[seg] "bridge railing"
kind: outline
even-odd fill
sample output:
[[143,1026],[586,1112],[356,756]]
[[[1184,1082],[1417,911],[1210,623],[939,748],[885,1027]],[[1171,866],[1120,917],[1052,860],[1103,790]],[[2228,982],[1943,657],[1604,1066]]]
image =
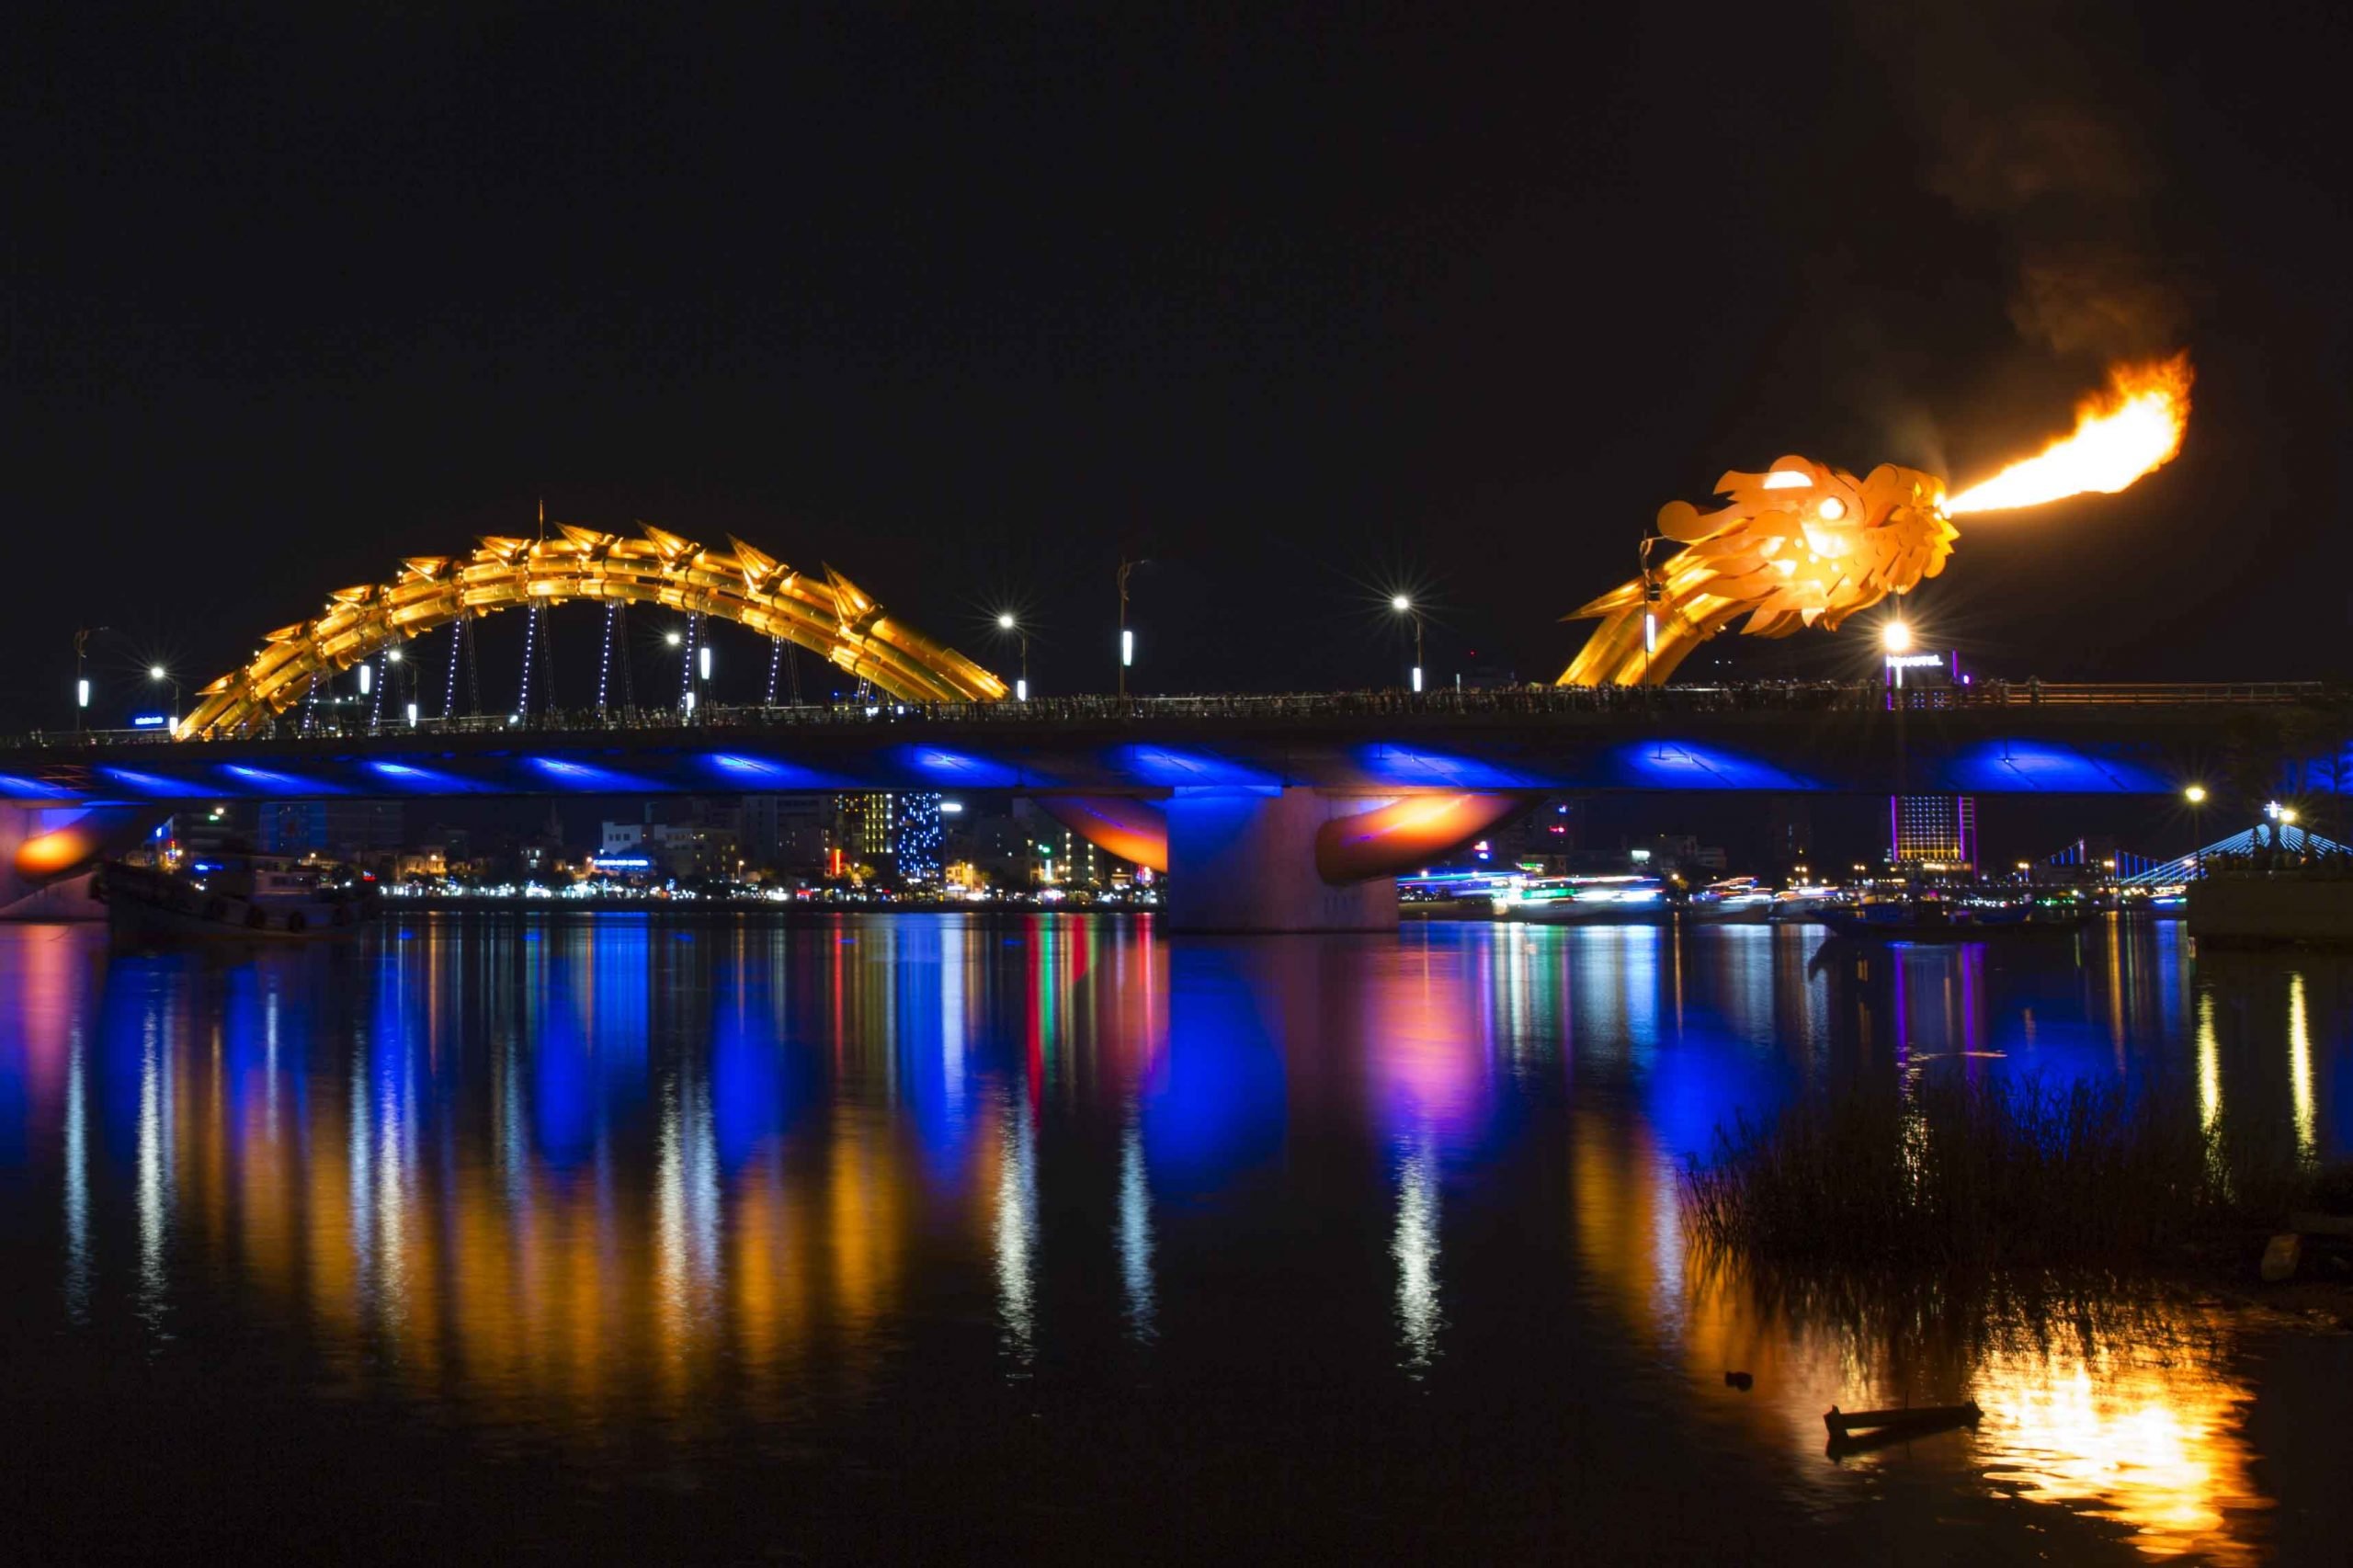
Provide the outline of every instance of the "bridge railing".
[[[696,729],[764,729],[951,723],[959,724],[1153,722],[1249,718],[1287,721],[1376,716],[1561,717],[1607,712],[1720,713],[1748,710],[1802,713],[1963,710],[2044,705],[2081,706],[2321,704],[2353,700],[2347,688],[2318,682],[2132,684],[2002,682],[1890,690],[1878,681],[1671,685],[1658,687],[1540,686],[1460,690],[1215,694],[1151,697],[1079,695],[994,702],[911,703],[884,699],[803,705],[709,705],[688,713],[673,708],[547,710],[527,714],[463,715],[372,723],[356,722],[336,710],[290,711],[233,740],[282,740]],[[0,749],[63,750],[138,744],[188,745],[158,728],[43,732],[0,742]]]

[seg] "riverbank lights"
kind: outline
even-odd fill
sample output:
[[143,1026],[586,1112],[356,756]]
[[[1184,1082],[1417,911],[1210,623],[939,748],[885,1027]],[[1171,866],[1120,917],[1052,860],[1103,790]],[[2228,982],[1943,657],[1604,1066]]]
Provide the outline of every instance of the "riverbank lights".
[[1424,690],[1424,671],[1422,665],[1416,665],[1411,668],[1411,690],[1417,695]]
[[91,692],[91,682],[86,678],[78,678],[76,682],[77,695],[77,707],[85,710],[90,705]]
[[1017,677],[1015,684],[1015,693],[1016,700],[1026,702],[1029,699],[1026,677]]
[[2201,805],[2208,799],[2208,791],[2202,785],[2193,784],[2184,790],[2184,798],[2191,806]]
[[409,726],[413,728],[418,723],[419,707],[416,702],[411,701],[405,705],[406,721]]
[[1133,664],[1134,643],[1133,631],[1123,629],[1120,633],[1121,667],[1131,667]]
[[698,650],[699,674],[703,680],[709,680],[712,674],[712,649],[709,643],[705,642]]
[[1881,629],[1881,637],[1884,650],[1891,654],[1901,654],[1910,651],[1913,642],[1912,632],[1907,623],[1899,619],[1887,620]]
[[[363,662],[358,667],[358,694],[364,697],[372,694],[372,665]],[[157,678],[161,678],[160,670],[157,674]]]

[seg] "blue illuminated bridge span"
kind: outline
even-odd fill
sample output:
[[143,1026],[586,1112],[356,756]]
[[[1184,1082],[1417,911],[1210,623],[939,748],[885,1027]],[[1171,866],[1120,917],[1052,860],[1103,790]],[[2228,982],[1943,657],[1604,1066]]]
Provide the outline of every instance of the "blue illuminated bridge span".
[[[1303,889],[1283,928],[1377,924],[1350,904],[1360,886],[1446,850],[1550,793],[1625,791],[2174,795],[2192,782],[2333,792],[2353,767],[2353,704],[2339,688],[2316,685],[2042,687],[1913,692],[1896,708],[1878,685],[1825,685],[1352,694],[710,709],[696,714],[596,712],[338,728],[287,715],[265,733],[212,742],[113,734],[33,737],[0,744],[0,812],[17,812],[16,875],[37,880],[69,869],[53,834],[75,822],[146,820],[198,801],[933,790],[1022,793],[1111,853],[1178,871],[1252,866],[1250,896],[1281,903],[1270,876]],[[1199,923],[1233,925],[1231,909]]]

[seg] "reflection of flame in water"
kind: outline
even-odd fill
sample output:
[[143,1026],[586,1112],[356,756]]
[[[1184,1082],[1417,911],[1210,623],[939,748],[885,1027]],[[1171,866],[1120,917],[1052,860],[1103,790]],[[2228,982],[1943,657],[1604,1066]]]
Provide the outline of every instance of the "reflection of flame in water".
[[1443,1325],[1438,1279],[1439,1193],[1436,1153],[1431,1140],[1426,1133],[1415,1141],[1399,1166],[1396,1222],[1391,1252],[1398,1269],[1398,1311],[1406,1367],[1418,1371],[1430,1366],[1436,1358],[1438,1335]]
[[2247,1448],[2238,1433],[2239,1407],[2250,1395],[2227,1371],[2217,1348],[2198,1344],[2177,1321],[2148,1332],[2099,1334],[2092,1347],[2000,1347],[1985,1357],[1976,1370],[1977,1397],[1987,1413],[1976,1447],[1988,1478],[2036,1501],[2061,1504],[2129,1527],[2141,1551],[2160,1559],[2196,1551],[2217,1562],[2254,1561],[2256,1550],[2234,1528],[2232,1512],[2267,1508],[2249,1473]]

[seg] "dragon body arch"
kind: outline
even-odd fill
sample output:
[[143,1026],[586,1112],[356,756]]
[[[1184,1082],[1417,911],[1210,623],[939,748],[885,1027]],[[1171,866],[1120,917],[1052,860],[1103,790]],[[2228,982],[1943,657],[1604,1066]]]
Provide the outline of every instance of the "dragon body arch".
[[729,551],[716,551],[650,526],[636,540],[560,524],[554,537],[533,540],[489,536],[468,557],[409,557],[392,582],[338,589],[318,617],[269,632],[253,660],[200,688],[197,706],[174,728],[176,739],[210,739],[239,735],[301,701],[315,681],[353,667],[381,652],[462,618],[530,605],[551,606],[574,599],[653,604],[725,619],[815,652],[840,669],[900,699],[917,701],[998,700],[1009,695],[1006,682],[971,659],[885,616],[881,605],[828,565],[817,575],[803,574],[731,536]]

